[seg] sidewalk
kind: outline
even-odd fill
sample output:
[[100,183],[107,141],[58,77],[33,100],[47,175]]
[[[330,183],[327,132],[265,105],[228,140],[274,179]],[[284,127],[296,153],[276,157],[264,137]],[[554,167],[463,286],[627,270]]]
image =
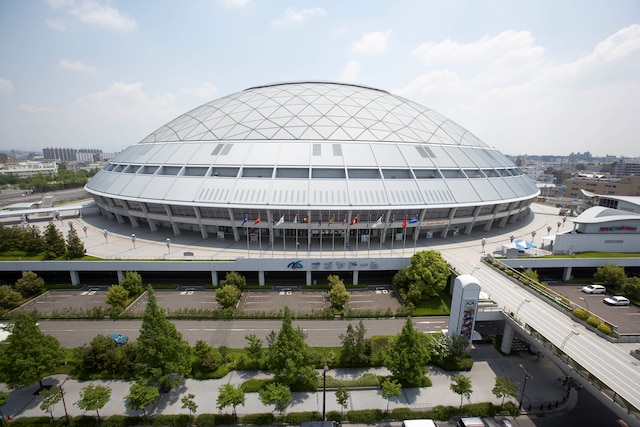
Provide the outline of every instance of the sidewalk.
[[[529,402],[561,402],[567,390],[553,381],[564,374],[552,363],[544,359],[539,361],[532,355],[503,356],[490,345],[478,345],[472,352],[475,362],[471,371],[461,373],[472,378],[473,392],[469,401],[464,399],[463,403],[492,402],[499,405],[502,400],[495,397],[491,391],[495,383],[495,377],[507,374],[515,381],[521,382],[525,376],[520,364],[526,367],[530,376],[525,392],[523,410],[527,408]],[[157,404],[147,408],[147,414],[188,414],[187,410],[182,408],[181,398],[188,393],[195,394],[194,400],[198,406],[196,414],[209,413],[231,413],[230,407],[221,412],[215,407],[219,387],[224,384],[238,385],[250,378],[265,378],[270,374],[260,371],[235,371],[220,379],[212,380],[186,379],[169,393],[161,395]],[[401,398],[389,401],[389,409],[408,407],[417,410],[426,410],[438,405],[460,406],[460,396],[452,392],[449,387],[456,372],[445,372],[431,366],[429,376],[433,385],[427,388],[413,388],[403,389]],[[101,416],[116,415],[140,415],[142,411],[127,411],[124,398],[129,392],[129,381],[102,381],[82,382],[69,379],[63,385],[68,415],[96,415],[93,411],[88,412],[81,410],[74,405],[82,388],[91,383],[104,385],[112,389],[111,399],[100,412]],[[38,395],[34,395],[38,388],[38,383],[21,389],[12,391],[2,412],[13,417],[32,417],[46,415],[39,407],[41,400]],[[382,409],[387,408],[387,401],[383,398],[379,389],[351,389],[349,403],[345,410]],[[314,393],[302,392],[293,393],[293,400],[285,412],[315,411],[321,413],[323,405],[323,393],[321,389]],[[238,415],[274,412],[273,405],[266,406],[261,403],[257,393],[247,393],[245,405],[237,408]],[[388,375],[386,368],[366,369],[332,369],[327,374],[337,378],[349,379],[358,377],[366,372],[382,375]],[[335,398],[335,390],[326,390],[326,411],[342,411]],[[575,402],[575,394],[572,398],[552,410],[544,409],[545,414],[555,413],[569,409]],[[56,375],[45,380],[45,384],[59,384],[65,380],[65,375]],[[59,402],[54,408],[54,417],[64,416],[63,402]],[[536,412],[536,408],[532,408],[531,413]]]

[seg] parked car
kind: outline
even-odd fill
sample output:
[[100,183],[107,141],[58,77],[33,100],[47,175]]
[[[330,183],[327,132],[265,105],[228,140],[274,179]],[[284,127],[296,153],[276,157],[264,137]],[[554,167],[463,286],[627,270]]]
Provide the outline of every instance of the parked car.
[[630,304],[630,300],[625,297],[621,296],[611,296],[613,297],[604,298],[603,302],[609,305],[622,306],[626,306]]
[[128,337],[120,334],[109,334],[108,337],[114,340],[115,344],[118,345],[122,345],[128,342]]
[[589,284],[581,288],[582,292],[589,294],[602,294],[606,293],[606,288],[602,285]]

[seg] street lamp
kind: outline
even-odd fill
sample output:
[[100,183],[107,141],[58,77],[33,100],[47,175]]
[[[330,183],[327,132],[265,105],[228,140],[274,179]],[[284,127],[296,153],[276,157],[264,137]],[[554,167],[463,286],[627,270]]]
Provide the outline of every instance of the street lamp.
[[574,330],[571,330],[571,331],[565,338],[561,344],[560,349],[563,349],[565,345],[568,341],[573,335],[579,335],[579,332]]
[[580,300],[585,302],[585,306],[586,306],[587,313],[590,313],[589,304],[588,306],[588,301],[583,297],[579,297]]
[[136,247],[136,238],[135,234],[132,234],[131,236],[131,240],[133,245],[134,250]]
[[520,413],[522,407],[524,395],[526,387],[527,381],[529,378],[533,379],[533,376],[530,376],[527,369],[521,364],[519,364],[519,367],[524,371],[525,375],[522,391],[520,398],[519,405],[519,411]]
[[514,315],[514,319],[517,319],[518,317],[518,313],[519,311],[525,303],[529,303],[532,302],[528,299],[525,299],[519,304]]
[[171,241],[170,238],[167,238],[166,241],[166,245],[168,249],[169,254],[170,252],[170,245]]
[[68,426],[70,423],[69,415],[68,413],[65,399],[64,394],[63,386],[70,378],[71,377],[67,377],[60,385],[59,388],[63,405],[63,406],[65,413],[67,424]]
[[329,369],[326,363],[326,358],[325,358],[323,370],[323,415],[322,413],[323,427],[324,425],[324,421],[326,421],[326,374]]

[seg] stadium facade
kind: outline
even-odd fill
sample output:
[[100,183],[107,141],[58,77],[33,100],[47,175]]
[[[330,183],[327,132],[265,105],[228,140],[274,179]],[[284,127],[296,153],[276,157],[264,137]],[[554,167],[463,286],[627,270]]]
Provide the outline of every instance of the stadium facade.
[[246,240],[313,247],[315,241],[330,238],[334,246],[376,242],[443,237],[504,226],[526,216],[539,191],[533,182],[499,151],[486,145],[470,132],[435,111],[385,91],[361,86],[326,82],[293,82],[255,87],[211,101],[172,120],[110,160],[86,185],[103,214],[121,223],[130,222],[133,228],[145,226],[154,232],[166,228],[176,235],[185,230],[198,231],[203,238]]

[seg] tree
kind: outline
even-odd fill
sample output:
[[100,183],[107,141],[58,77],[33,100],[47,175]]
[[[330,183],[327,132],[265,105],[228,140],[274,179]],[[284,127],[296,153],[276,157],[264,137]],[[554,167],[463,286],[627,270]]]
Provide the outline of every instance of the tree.
[[259,397],[261,402],[266,405],[273,404],[275,405],[275,409],[282,414],[292,400],[292,396],[289,387],[283,384],[271,383],[259,391]]
[[[6,403],[7,398],[8,400],[9,394],[10,393],[3,391],[0,390],[0,408],[4,406]],[[0,410],[0,418],[3,422],[4,425],[5,417],[4,413]]]
[[611,290],[621,290],[627,279],[624,268],[612,263],[605,263],[603,267],[598,267],[596,272],[593,277],[595,281],[602,282],[604,286]]
[[150,386],[146,386],[135,381],[130,387],[129,395],[125,396],[126,401],[127,399],[126,408],[129,410],[142,410],[145,417],[146,415],[146,408],[157,401],[159,397],[159,391],[156,387]]
[[51,259],[59,258],[65,254],[66,250],[64,237],[53,222],[50,222],[46,228],[44,234],[43,238],[44,242],[45,254],[46,258]]
[[53,410],[55,406],[62,398],[61,389],[57,386],[53,386],[48,389],[42,389],[39,393],[42,399],[42,403],[38,407],[45,412],[50,414],[53,421],[54,419]]
[[143,285],[142,278],[140,274],[136,272],[130,271],[126,271],[124,276],[120,282],[120,286],[121,285],[128,291],[129,295],[138,295],[142,293],[145,289]]
[[231,406],[233,411],[231,415],[236,416],[236,407],[240,405],[244,406],[245,402],[245,395],[244,391],[239,387],[241,386],[236,387],[228,383],[224,384],[218,388],[218,392],[219,392],[216,403],[219,410],[222,410],[226,407]]
[[366,366],[370,361],[372,351],[371,340],[365,337],[366,329],[361,319],[355,329],[350,323],[347,327],[346,333],[339,336],[342,342],[342,350],[340,354],[340,359],[342,365],[349,366]]
[[460,408],[462,408],[463,397],[469,399],[472,392],[472,383],[470,378],[460,374],[453,377],[453,381],[450,385],[450,389],[455,393],[459,395],[461,399],[460,404]]
[[57,339],[51,336],[43,334],[39,329],[36,322],[36,318],[28,314],[19,312],[13,317],[9,328],[11,333],[0,347],[0,381],[4,382],[11,388],[22,387],[38,381],[42,387],[42,378],[52,373],[55,368],[60,364],[64,356]]
[[640,301],[640,277],[629,277],[623,287],[623,292],[631,299],[635,300]]
[[67,259],[73,259],[80,258],[84,256],[86,251],[84,244],[78,236],[75,228],[71,227],[67,233],[66,248],[66,253],[65,255]]
[[451,342],[449,336],[442,333],[436,333],[432,334],[427,334],[427,348],[432,358],[435,360],[442,362],[451,356],[452,353],[451,348]]
[[124,286],[118,284],[114,284],[109,287],[106,294],[105,302],[112,306],[113,310],[119,313],[123,311],[126,307],[129,293]]
[[409,302],[415,304],[422,299],[434,297],[438,296],[445,288],[450,274],[449,266],[439,252],[431,250],[416,252],[411,258],[410,265],[405,269],[399,271],[394,279],[394,285],[399,287],[404,298]]
[[221,281],[221,285],[224,286],[228,285],[232,285],[241,290],[246,287],[246,278],[237,272],[229,272],[225,275],[225,279]]
[[245,340],[247,340],[249,344],[245,349],[250,358],[258,362],[262,356],[262,340],[254,334],[250,334],[245,336]]
[[492,390],[492,392],[497,398],[502,398],[501,406],[505,405],[504,404],[505,397],[514,397],[512,398],[518,397],[519,383],[511,380],[509,376],[505,374],[506,375],[501,376],[497,376],[495,380],[495,385]]
[[315,360],[313,351],[306,343],[304,333],[300,328],[293,328],[290,309],[285,305],[282,327],[268,350],[267,365],[274,375],[274,381],[290,387],[297,387],[303,389],[312,384],[316,384],[316,380],[317,374],[313,368]]
[[341,406],[343,410],[347,408],[350,395],[346,387],[342,385],[336,390],[335,394],[337,403]]
[[329,275],[328,280],[330,285],[329,298],[332,308],[339,311],[343,309],[344,305],[348,302],[350,295],[345,286],[343,281],[339,277],[335,275]]
[[14,286],[15,288],[23,297],[28,298],[36,295],[40,293],[44,288],[44,280],[35,273],[30,271],[26,271],[22,273],[22,277],[18,279]]
[[18,292],[14,290],[8,285],[2,285],[0,288],[0,314],[3,314],[3,310],[11,310],[21,305],[22,301],[22,295]]
[[192,416],[196,413],[198,406],[195,402],[194,400],[195,396],[194,394],[186,394],[188,395],[182,397],[181,399],[182,405],[183,403],[182,408],[187,408],[189,412],[189,415]]
[[389,412],[389,404],[391,398],[396,398],[400,397],[401,393],[401,384],[394,380],[387,378],[381,383],[382,395],[387,401],[387,407],[386,412]]
[[153,384],[163,389],[169,389],[179,382],[178,378],[171,379],[175,374],[183,376],[188,374],[191,370],[189,346],[173,323],[166,319],[164,311],[157,304],[153,290],[149,286],[147,304],[144,314],[139,337],[137,341],[137,353],[135,365],[136,378],[148,385]]
[[235,307],[238,302],[241,298],[242,292],[239,288],[234,285],[224,285],[223,287],[217,290],[215,295],[218,303],[224,308],[228,308]]
[[96,410],[98,420],[100,420],[99,410],[103,408],[110,399],[112,390],[108,386],[88,384],[90,385],[84,387],[80,392],[80,399],[74,403],[75,405],[84,410]]
[[393,377],[405,385],[421,385],[428,370],[426,366],[430,359],[430,356],[426,347],[425,340],[421,333],[415,329],[410,316],[405,323],[400,334],[390,338],[388,343],[385,361],[386,365],[393,375]]

